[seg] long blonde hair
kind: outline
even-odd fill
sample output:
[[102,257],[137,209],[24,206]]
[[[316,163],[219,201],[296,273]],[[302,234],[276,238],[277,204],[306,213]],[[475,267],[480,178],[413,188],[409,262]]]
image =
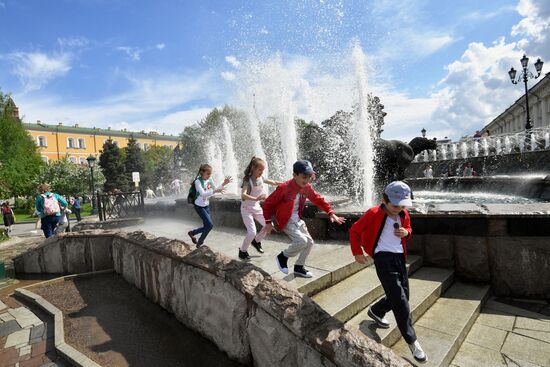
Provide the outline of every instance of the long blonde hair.
[[258,157],[253,156],[250,162],[246,168],[244,172],[243,182],[244,182],[248,181],[251,177],[254,169],[262,162],[265,166],[265,161],[262,159]]

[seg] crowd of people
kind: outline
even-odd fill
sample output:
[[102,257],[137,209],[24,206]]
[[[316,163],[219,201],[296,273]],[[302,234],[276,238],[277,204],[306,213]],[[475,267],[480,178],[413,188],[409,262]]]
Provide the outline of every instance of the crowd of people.
[[[440,176],[445,178],[450,177],[473,177],[480,176],[480,173],[475,170],[471,162],[467,162],[461,167],[454,168],[449,165],[441,174]],[[434,171],[431,165],[427,165],[423,172],[423,176],[426,178],[434,178]]]

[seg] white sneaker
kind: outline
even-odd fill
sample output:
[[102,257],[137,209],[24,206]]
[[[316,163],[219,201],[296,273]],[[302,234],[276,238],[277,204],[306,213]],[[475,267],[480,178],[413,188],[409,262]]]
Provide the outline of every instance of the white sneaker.
[[415,360],[420,363],[423,363],[427,362],[428,358],[424,351],[423,350],[418,341],[416,341],[413,343],[408,345]]

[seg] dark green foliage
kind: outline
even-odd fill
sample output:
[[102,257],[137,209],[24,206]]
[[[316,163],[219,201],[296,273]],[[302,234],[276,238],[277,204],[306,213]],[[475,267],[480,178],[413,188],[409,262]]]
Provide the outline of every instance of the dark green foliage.
[[0,197],[26,196],[35,192],[34,180],[40,169],[44,164],[40,156],[39,151],[32,138],[26,131],[19,120],[11,116],[10,106],[6,106],[9,97],[0,92]]
[[125,152],[124,163],[124,167],[126,178],[126,180],[130,186],[126,189],[133,190],[135,186],[132,180],[132,172],[139,172],[141,181],[140,185],[143,187],[147,187],[148,183],[147,179],[147,175],[145,175],[145,162],[142,151],[137,142],[137,140],[132,137],[128,140],[128,145],[122,150]]
[[177,171],[172,165],[174,161],[173,155],[173,151],[171,148],[163,146],[152,146],[144,153],[145,169],[145,180],[149,183],[150,188],[155,189],[159,184],[163,185],[166,190],[169,186],[170,182],[176,177]]
[[121,149],[110,139],[104,143],[99,160],[99,164],[105,177],[105,181],[103,188],[105,192],[113,191],[115,189],[124,190],[127,186],[128,182],[124,170],[124,164],[121,155]]

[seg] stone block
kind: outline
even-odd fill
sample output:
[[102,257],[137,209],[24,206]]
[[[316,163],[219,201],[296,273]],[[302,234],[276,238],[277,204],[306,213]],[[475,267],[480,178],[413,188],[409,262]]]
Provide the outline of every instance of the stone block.
[[61,248],[62,244],[62,240],[58,240],[48,244],[41,248],[41,253],[43,261],[44,272],[54,274],[59,274],[64,273],[64,268],[63,257]]
[[92,268],[95,271],[105,270],[113,268],[113,262],[112,251],[111,246],[113,241],[113,237],[94,237],[90,239],[88,244],[89,248],[89,252],[91,260]]
[[66,259],[66,266],[68,273],[75,274],[89,272],[92,270],[90,266],[88,268],[86,258],[87,252],[86,250],[88,239],[82,238],[66,238],[64,242],[65,247]]
[[504,237],[499,238],[489,238],[489,252],[492,289],[495,295],[500,296],[528,297],[533,298],[547,298],[550,293],[550,256],[548,256],[549,250],[547,237]]
[[491,278],[490,275],[488,251],[486,238],[482,237],[459,236],[455,236],[454,254],[455,262],[455,268],[457,276],[465,280],[489,283]]
[[250,359],[249,343],[246,331],[246,323],[248,311],[248,302],[244,295],[231,286],[221,278],[203,270],[188,266],[178,266],[174,273],[174,296],[184,293],[185,305],[181,301],[173,302],[173,309],[177,314],[179,319],[188,319],[187,324],[214,342],[219,348],[227,353],[232,358],[242,363],[249,363]]
[[425,265],[430,265],[442,267],[452,267],[454,264],[454,236],[448,235],[437,235],[433,234],[431,235],[426,235],[424,241],[424,258],[423,260]]
[[14,259],[14,267],[16,273],[39,273],[43,272],[41,261],[41,250],[36,250],[34,251],[30,251]]
[[323,218],[319,218],[315,217],[313,218],[305,218],[304,220],[309,232],[313,239],[319,240],[320,239],[327,239],[327,220],[329,219]]
[[413,228],[413,234],[409,240],[407,242],[407,251],[409,254],[413,254],[421,256],[424,256],[424,246],[425,238],[427,235],[418,234],[417,236],[414,231],[414,226]]

